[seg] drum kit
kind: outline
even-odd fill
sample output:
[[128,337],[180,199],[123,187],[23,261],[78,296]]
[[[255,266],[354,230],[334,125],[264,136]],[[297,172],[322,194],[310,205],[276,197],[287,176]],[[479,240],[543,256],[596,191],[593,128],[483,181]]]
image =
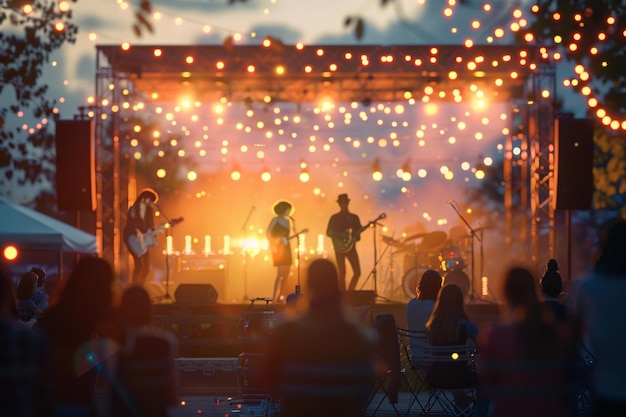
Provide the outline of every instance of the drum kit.
[[383,242],[392,247],[391,257],[398,255],[403,256],[403,268],[402,289],[405,295],[410,298],[415,297],[416,284],[424,272],[429,269],[435,270],[444,275],[449,271],[463,269],[467,266],[462,256],[462,251],[458,243],[449,239],[446,233],[442,231],[436,231],[410,235],[400,241],[386,235],[382,237]]

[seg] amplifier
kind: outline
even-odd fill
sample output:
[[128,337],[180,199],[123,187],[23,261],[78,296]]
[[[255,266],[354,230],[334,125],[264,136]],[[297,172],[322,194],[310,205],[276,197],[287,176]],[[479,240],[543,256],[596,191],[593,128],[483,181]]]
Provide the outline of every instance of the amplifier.
[[228,258],[219,255],[197,256],[192,255],[188,256],[183,255],[178,257],[178,271],[181,272],[204,271],[210,271],[227,270]]
[[228,270],[228,258],[223,256],[213,255],[207,256],[181,256],[178,258],[177,271],[174,276],[175,286],[183,284],[211,284],[217,292],[217,298],[224,301],[228,299],[226,292],[226,285]]

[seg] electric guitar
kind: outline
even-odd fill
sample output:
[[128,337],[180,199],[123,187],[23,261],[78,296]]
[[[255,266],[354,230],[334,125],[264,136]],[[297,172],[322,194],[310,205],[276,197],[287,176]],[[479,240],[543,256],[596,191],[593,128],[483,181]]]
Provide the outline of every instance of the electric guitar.
[[156,237],[163,232],[168,227],[172,227],[184,220],[181,216],[180,218],[176,218],[166,223],[161,224],[153,229],[150,229],[144,233],[138,233],[130,235],[127,240],[127,245],[131,253],[137,256],[141,256],[146,253],[150,246],[155,246],[157,243]]
[[302,229],[302,230],[288,237],[275,239],[271,243],[271,247],[273,252],[276,253],[284,249],[287,245],[290,240],[297,237],[302,234],[307,233],[308,233],[309,229]]
[[338,234],[332,237],[332,241],[334,249],[337,253],[344,254],[348,252],[352,249],[359,237],[361,233],[379,220],[386,218],[386,213],[381,213],[377,218],[373,220],[368,222],[367,224],[356,230],[352,230],[352,228],[346,229],[345,231]]

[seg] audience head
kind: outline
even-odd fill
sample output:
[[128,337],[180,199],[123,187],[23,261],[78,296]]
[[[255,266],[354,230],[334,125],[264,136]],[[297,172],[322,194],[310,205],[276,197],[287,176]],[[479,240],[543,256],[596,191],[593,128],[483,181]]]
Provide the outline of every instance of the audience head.
[[460,269],[453,269],[446,274],[444,282],[444,286],[451,285],[457,285],[461,290],[465,299],[469,291],[470,285],[470,281],[469,277],[465,272]]
[[435,307],[436,310],[449,312],[450,315],[456,317],[464,317],[465,315],[464,295],[461,288],[457,285],[453,284],[448,284],[441,288]]
[[509,306],[513,308],[533,305],[539,303],[539,299],[537,293],[534,279],[531,273],[528,269],[521,267],[513,267],[507,271],[504,283],[504,296]]
[[127,325],[140,327],[150,324],[152,320],[152,303],[148,293],[142,286],[131,286],[126,289],[122,295],[120,307],[120,313],[122,321]]
[[32,267],[30,271],[34,273],[38,276],[37,283],[37,287],[43,287],[46,283],[46,273],[43,269],[36,267]]
[[601,249],[601,253],[595,267],[597,272],[608,275],[626,277],[626,221],[619,221],[611,226]]
[[33,272],[25,272],[22,276],[18,284],[17,291],[17,296],[19,300],[24,300],[31,299],[33,295],[37,285],[38,276]]
[[540,281],[541,290],[545,297],[558,298],[563,290],[562,280],[560,275],[556,269],[546,269],[546,270]]
[[339,287],[339,282],[337,269],[333,263],[326,259],[316,259],[308,266],[307,282],[307,291],[310,302],[310,306],[312,309],[325,306],[339,305],[341,301],[341,295]]
[[97,321],[105,317],[110,313],[113,302],[113,287],[115,280],[114,272],[110,263],[103,258],[90,256],[81,259],[70,274],[60,295],[58,304],[69,313],[79,314],[93,321]]
[[442,283],[442,279],[441,275],[437,271],[429,269],[425,271],[422,275],[420,280],[416,288],[416,294],[418,299],[423,300],[431,300],[435,301],[441,288]]

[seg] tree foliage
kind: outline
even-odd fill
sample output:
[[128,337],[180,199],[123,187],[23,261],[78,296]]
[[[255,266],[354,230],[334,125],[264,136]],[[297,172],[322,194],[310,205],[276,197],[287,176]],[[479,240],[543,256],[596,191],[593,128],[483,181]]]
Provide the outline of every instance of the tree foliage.
[[36,188],[37,184],[51,180],[54,172],[53,150],[54,138],[44,126],[30,134],[22,128],[20,120],[40,120],[54,118],[56,101],[47,97],[48,86],[41,82],[41,76],[53,53],[67,43],[75,43],[78,28],[71,23],[72,13],[61,8],[59,2],[51,0],[37,0],[33,2],[22,0],[1,0],[0,5],[0,73],[2,77],[0,84],[0,161],[0,184],[5,189],[30,185]]
[[527,33],[533,34],[535,44],[559,50],[570,62],[581,65],[590,73],[590,82],[577,84],[573,87],[578,91],[586,85],[592,86],[593,93],[612,116],[620,121],[626,119],[626,39],[623,32],[626,27],[626,3],[622,0],[538,0],[529,26],[526,31],[517,34],[518,41],[523,43]]

